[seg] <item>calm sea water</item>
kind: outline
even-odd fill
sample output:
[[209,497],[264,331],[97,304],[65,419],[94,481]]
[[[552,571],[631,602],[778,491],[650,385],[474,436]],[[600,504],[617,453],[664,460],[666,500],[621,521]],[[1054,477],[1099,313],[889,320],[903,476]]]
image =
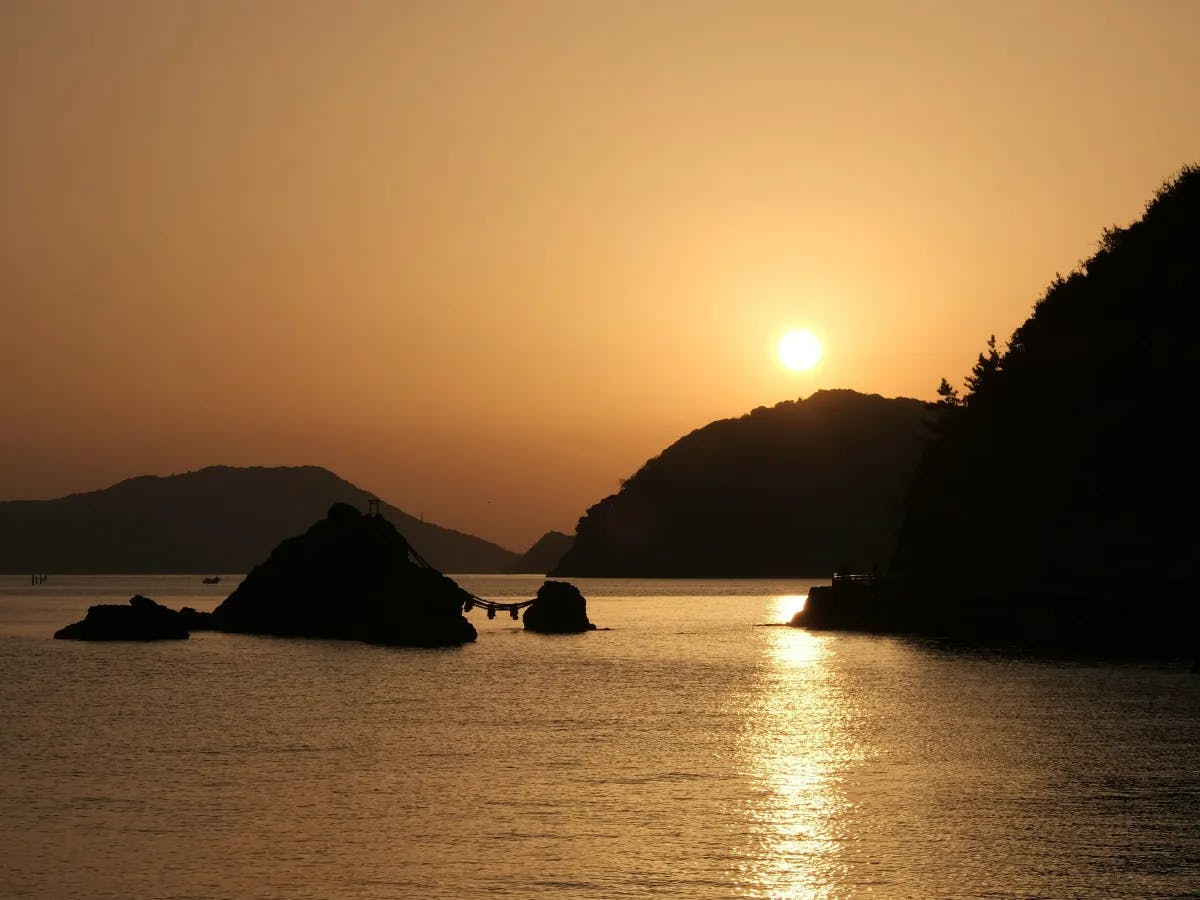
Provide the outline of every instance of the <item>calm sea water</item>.
[[[563,638],[525,634],[512,620],[470,614],[481,634],[476,645],[441,652],[203,633],[183,643],[98,644],[52,641],[49,635],[97,602],[123,602],[137,591],[169,604],[212,608],[238,581],[203,587],[199,576],[55,578],[35,588],[24,578],[0,577],[0,896],[8,898],[443,898],[1174,897],[1200,894],[1200,678],[1182,666],[1067,663],[945,650],[922,642],[754,626],[784,620],[808,583],[762,581],[579,581],[593,621],[612,630]],[[540,578],[462,576],[463,585],[485,597],[531,597]]]

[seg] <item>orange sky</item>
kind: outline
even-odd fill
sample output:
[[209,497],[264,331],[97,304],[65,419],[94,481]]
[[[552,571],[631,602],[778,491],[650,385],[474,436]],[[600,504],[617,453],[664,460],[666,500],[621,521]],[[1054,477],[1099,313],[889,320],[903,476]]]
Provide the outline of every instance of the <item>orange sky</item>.
[[[548,528],[572,531],[578,515],[675,438],[710,421],[829,387],[929,398],[943,374],[960,383],[989,334],[1008,337],[1057,271],[1067,272],[1094,250],[1102,227],[1136,219],[1155,188],[1184,163],[1200,161],[1200,2],[567,2],[60,2],[7,0],[0,8],[0,498],[36,498],[101,487],[137,473],[167,474],[214,464],[321,464],[425,518],[522,549]],[[773,342],[791,326],[807,326],[824,340],[825,359],[810,373],[788,373],[774,358]]]

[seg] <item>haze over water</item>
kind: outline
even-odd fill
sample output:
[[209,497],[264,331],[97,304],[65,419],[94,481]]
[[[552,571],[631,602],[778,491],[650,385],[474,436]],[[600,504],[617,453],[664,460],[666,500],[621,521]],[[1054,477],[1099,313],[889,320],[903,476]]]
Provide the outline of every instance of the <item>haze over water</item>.
[[[137,591],[173,606],[211,607],[237,583],[236,575],[208,588],[195,576],[56,577],[34,589],[25,578],[0,576],[0,803],[7,831],[0,848],[0,892],[6,897],[347,897],[926,897],[1033,896],[1178,897],[1200,884],[1200,763],[1200,680],[1180,666],[1064,662],[944,650],[926,642],[753,626],[785,618],[785,596],[809,587],[792,581],[578,581],[601,632],[560,638],[526,634],[513,621],[471,613],[480,640],[458,650],[424,651],[198,632],[188,641],[140,645],[51,642],[50,634],[96,602],[122,602]],[[540,578],[461,576],[460,583],[484,597],[532,596]]]

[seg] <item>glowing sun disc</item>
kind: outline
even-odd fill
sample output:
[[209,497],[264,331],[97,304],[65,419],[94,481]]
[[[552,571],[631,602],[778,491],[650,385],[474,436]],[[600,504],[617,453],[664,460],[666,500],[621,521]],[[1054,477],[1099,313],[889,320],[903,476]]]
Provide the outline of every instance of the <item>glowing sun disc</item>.
[[785,367],[793,371],[803,371],[812,368],[820,359],[822,355],[822,348],[819,340],[812,332],[805,330],[794,330],[787,333],[780,339],[777,349],[778,358]]

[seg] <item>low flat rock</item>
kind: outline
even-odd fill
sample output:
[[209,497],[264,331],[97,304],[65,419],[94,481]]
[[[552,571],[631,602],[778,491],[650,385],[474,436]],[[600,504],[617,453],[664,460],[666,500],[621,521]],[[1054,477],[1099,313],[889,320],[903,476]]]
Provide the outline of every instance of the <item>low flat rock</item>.
[[96,641],[130,641],[181,640],[190,637],[181,614],[142,595],[134,595],[127,605],[108,604],[91,606],[83,620],[64,627],[53,635],[57,639]]

